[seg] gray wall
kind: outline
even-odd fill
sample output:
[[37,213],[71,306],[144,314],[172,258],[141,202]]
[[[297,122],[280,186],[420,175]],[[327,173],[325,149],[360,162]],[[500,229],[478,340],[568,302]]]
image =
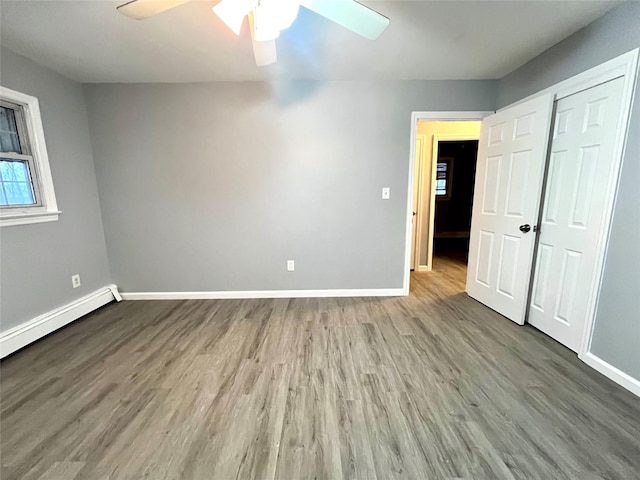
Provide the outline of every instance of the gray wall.
[[[496,81],[474,81],[368,83],[364,82],[295,82],[285,83],[148,84],[140,85],[85,85],[85,92],[109,257],[114,280],[123,291],[219,291],[287,289],[401,288],[403,278],[411,110],[494,110]],[[381,201],[381,188],[391,187],[391,200]],[[286,259],[296,260],[296,272],[286,272]]]
[[[3,48],[0,52],[0,85],[37,97],[39,101],[58,206],[62,213],[57,222],[5,227],[0,228],[0,293],[0,331],[4,331],[93,291],[110,283],[110,278],[103,231],[82,86]],[[75,290],[71,285],[71,274],[81,274],[82,286]]]
[[[619,190],[616,203],[600,298],[597,313],[591,351],[600,358],[635,378],[640,380],[640,190],[640,93],[636,85],[635,100],[632,110]],[[640,2],[627,2],[607,14],[544,53],[500,81],[498,93],[498,102],[501,107],[572,76],[628,51],[640,46]]]

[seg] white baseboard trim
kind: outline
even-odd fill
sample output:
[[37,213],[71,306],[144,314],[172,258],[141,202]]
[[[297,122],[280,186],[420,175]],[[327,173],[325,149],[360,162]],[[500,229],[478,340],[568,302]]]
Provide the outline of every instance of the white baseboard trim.
[[587,352],[580,357],[580,359],[593,368],[620,385],[636,395],[640,397],[640,380],[636,379],[616,368],[590,352]]
[[427,272],[431,271],[427,265],[419,265],[417,269],[418,272]]
[[108,285],[87,295],[46,313],[4,332],[0,333],[0,359],[8,355],[70,323],[119,297],[116,285]]
[[304,298],[327,297],[375,297],[398,296],[406,296],[409,294],[402,288],[391,288],[389,289],[346,289],[324,290],[276,290],[254,291],[217,291],[183,292],[121,292],[121,295],[124,300],[171,300],[194,299],[255,299],[278,298]]

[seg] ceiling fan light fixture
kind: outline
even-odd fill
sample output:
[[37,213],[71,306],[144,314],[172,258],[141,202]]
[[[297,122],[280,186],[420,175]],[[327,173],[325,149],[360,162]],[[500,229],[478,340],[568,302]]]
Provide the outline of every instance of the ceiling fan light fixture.
[[[244,21],[244,17],[248,18],[255,60],[259,67],[277,62],[276,41],[282,31],[290,27],[295,20],[301,6],[370,40],[376,40],[389,24],[389,18],[363,5],[356,0],[219,0],[211,10],[239,37]],[[117,7],[119,13],[135,19],[143,19],[185,3],[191,0],[129,0]]]
[[249,14],[258,4],[258,0],[222,0],[212,8],[213,12],[237,35],[240,35],[240,33],[245,16]]
[[264,9],[272,26],[280,31],[284,30],[290,27],[297,17],[300,5],[298,0],[260,0],[258,8]]
[[254,25],[253,40],[260,42],[264,42],[274,40],[278,38],[280,34],[280,31],[271,27],[270,25],[265,22],[262,22],[260,14],[255,12],[253,13],[254,19]]
[[299,2],[296,0],[260,0],[258,4],[253,11],[254,22],[253,27],[254,40],[259,41],[268,41],[277,39],[281,31],[289,27],[293,23],[297,16],[299,8]]

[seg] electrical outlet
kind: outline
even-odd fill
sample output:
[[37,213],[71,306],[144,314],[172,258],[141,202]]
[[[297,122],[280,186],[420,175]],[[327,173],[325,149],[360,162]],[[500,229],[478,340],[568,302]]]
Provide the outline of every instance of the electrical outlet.
[[287,263],[287,271],[291,272],[295,271],[295,264],[294,260],[288,260]]
[[77,288],[81,286],[80,274],[76,274],[71,277],[72,283],[73,288]]
[[386,200],[390,198],[390,188],[388,187],[383,187],[382,190],[382,199]]

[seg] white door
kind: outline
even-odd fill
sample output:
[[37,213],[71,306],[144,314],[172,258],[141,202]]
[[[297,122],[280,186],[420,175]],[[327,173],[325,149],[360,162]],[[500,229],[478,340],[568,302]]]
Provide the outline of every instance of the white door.
[[556,106],[555,121],[547,179],[528,322],[574,351],[578,350],[583,334],[588,301],[595,287],[594,276],[600,267],[595,263],[604,224],[604,206],[614,167],[614,144],[619,126],[622,100],[623,77],[558,100]]
[[533,228],[538,218],[544,169],[550,128],[552,100],[550,95],[545,95],[503,110],[483,120],[479,147],[473,205],[467,283],[467,294],[517,323],[524,324],[535,240]]

